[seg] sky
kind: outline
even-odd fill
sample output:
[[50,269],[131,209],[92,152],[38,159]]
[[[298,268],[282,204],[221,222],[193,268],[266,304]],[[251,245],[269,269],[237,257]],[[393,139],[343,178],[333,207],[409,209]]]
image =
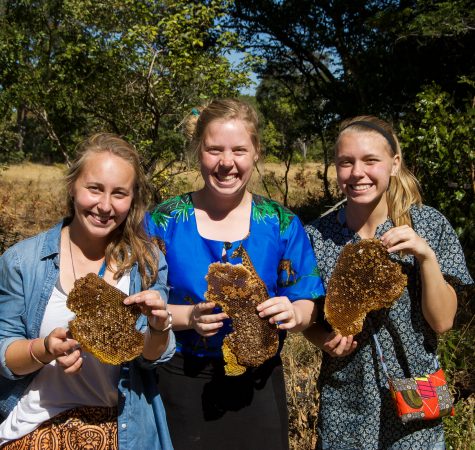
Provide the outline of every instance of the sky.
[[[246,95],[255,96],[257,85],[258,87],[259,80],[256,74],[252,72],[251,77],[251,85],[246,88],[242,88],[240,91],[241,94]],[[235,51],[234,50],[226,56],[233,65],[238,63],[244,58],[244,53]]]

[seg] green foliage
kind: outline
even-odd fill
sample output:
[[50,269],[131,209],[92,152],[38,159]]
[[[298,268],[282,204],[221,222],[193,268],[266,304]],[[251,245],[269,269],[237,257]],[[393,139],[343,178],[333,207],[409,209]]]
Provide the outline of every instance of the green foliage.
[[7,163],[14,163],[22,161],[24,157],[24,152],[20,149],[18,149],[17,142],[17,135],[11,124],[7,123],[0,123],[0,166]]
[[[161,157],[165,151],[176,155],[182,151],[182,145],[177,145],[180,121],[192,107],[206,98],[231,95],[248,82],[248,69],[246,64],[233,68],[224,55],[229,49],[239,47],[237,34],[222,27],[222,19],[229,6],[228,0],[208,0],[204,2],[185,0],[150,2],[137,2],[133,0],[106,0],[95,2],[87,0],[6,1],[0,25],[0,121],[11,124],[17,133],[17,144],[30,145],[23,152],[38,156],[38,142],[48,140],[50,153],[56,151],[61,158],[67,158],[78,139],[95,130],[109,130],[127,137],[147,152],[148,162]],[[41,140],[27,140],[26,120],[33,120],[42,128]],[[18,111],[16,122],[12,124],[11,119],[13,111]]]
[[[417,0],[404,1],[394,0],[384,1],[364,0],[330,2],[317,0],[235,0],[233,11],[234,25],[242,29],[242,34],[249,49],[260,57],[262,62],[256,66],[259,72],[281,80],[283,84],[298,84],[308,90],[304,105],[311,111],[321,107],[328,119],[338,119],[363,113],[397,117],[421,90],[422,86],[434,80],[448,92],[455,92],[459,100],[467,93],[465,87],[457,84],[457,76],[464,75],[471,77],[475,76],[475,61],[473,57],[474,19],[473,2],[462,0],[456,2]],[[314,132],[320,124],[316,122]]]
[[456,107],[452,98],[436,85],[431,85],[419,94],[413,109],[401,122],[399,134],[404,155],[410,168],[421,183],[425,203],[435,207],[444,213],[459,234],[466,252],[469,265],[474,269],[475,217],[475,110],[469,101],[462,111]]
[[443,418],[446,444],[447,450],[474,450],[475,446],[475,396],[471,396],[466,402],[458,402],[455,406],[455,417]]
[[[475,202],[475,133],[475,112],[470,98],[463,109],[457,108],[453,99],[437,85],[433,84],[418,94],[414,107],[401,123],[399,134],[405,157],[409,167],[418,178],[423,188],[424,202],[441,210],[455,228],[460,237],[466,255],[467,263],[473,275],[475,268]],[[444,419],[448,449],[470,449],[475,441],[474,414],[474,398],[473,387],[475,382],[473,371],[475,364],[475,332],[473,298],[474,288],[459,293],[459,307],[454,330],[447,333],[440,340],[439,353],[442,364],[454,389],[458,401],[456,407],[457,417]],[[467,79],[469,86],[474,87]]]
[[266,161],[270,162],[272,161],[276,162],[280,161],[278,156],[282,151],[285,147],[284,143],[285,143],[283,134],[276,129],[276,127],[272,121],[269,121],[264,127],[262,131],[261,139],[262,145],[265,150],[266,157]]
[[415,33],[421,37],[436,38],[447,36],[454,36],[468,34],[475,25],[475,11],[471,0],[467,0],[445,1],[435,2],[431,0],[421,0],[417,2],[417,8],[419,13],[409,25],[407,29],[409,34]]

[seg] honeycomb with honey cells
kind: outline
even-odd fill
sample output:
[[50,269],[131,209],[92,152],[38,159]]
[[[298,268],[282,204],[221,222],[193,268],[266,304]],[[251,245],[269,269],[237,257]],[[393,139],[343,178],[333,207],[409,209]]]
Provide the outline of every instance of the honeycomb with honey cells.
[[123,300],[128,296],[118,289],[110,285],[95,274],[91,273],[75,281],[76,282],[67,299],[67,307],[76,314],[75,318],[69,322],[69,328],[72,335],[80,344],[83,350],[90,352],[100,361],[107,364],[117,365],[135,358],[142,353],[144,340],[143,334],[136,330],[136,323],[141,311],[137,305],[124,305]]
[[366,239],[354,244],[347,244],[340,254],[328,284],[324,310],[326,318],[336,332],[344,336],[353,335],[361,332],[366,314],[371,311],[390,307],[402,294],[407,282],[407,277],[402,271],[401,265],[391,260],[386,249],[378,239]]
[[214,302],[232,319],[233,331],[224,338],[223,345],[223,354],[225,362],[225,375],[241,375],[247,367],[257,367],[276,354],[278,347],[278,332],[267,320],[259,317],[256,308],[258,304],[269,298],[265,284],[259,277],[241,264],[233,265],[229,263],[211,263],[206,277],[208,288],[205,297],[207,301]]

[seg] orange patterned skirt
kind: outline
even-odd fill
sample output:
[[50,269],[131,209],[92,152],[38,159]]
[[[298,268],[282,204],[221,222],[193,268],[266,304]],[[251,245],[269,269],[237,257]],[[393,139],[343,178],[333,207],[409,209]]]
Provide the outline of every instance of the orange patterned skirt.
[[117,408],[95,407],[83,407],[66,411],[41,424],[36,430],[17,440],[7,443],[1,450],[118,450]]

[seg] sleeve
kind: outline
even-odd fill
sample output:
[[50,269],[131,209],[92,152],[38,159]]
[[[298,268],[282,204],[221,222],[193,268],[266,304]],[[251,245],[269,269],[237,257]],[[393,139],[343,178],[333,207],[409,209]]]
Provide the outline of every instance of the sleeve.
[[25,311],[25,297],[23,289],[23,283],[19,265],[18,256],[13,246],[5,252],[0,258],[0,375],[11,380],[23,378],[15,375],[7,368],[5,358],[6,351],[9,345],[16,340],[26,339],[26,328],[22,318]]
[[157,237],[161,239],[165,239],[164,238],[163,228],[159,227],[156,223],[151,212],[147,212],[144,219],[145,229],[148,235],[152,237]]
[[278,295],[286,296],[292,301],[303,299],[316,299],[321,297],[325,294],[322,280],[319,271],[313,250],[307,235],[299,219],[295,216],[282,237],[285,245],[279,264],[278,283]]
[[[164,254],[160,250],[159,255],[159,260],[158,275],[156,281],[150,288],[150,289],[159,291],[161,298],[168,304],[168,299],[169,289],[167,285],[168,268]],[[153,369],[158,365],[171,359],[175,352],[176,346],[175,335],[170,329],[169,336],[168,346],[159,359],[152,361],[147,360],[140,356],[138,360],[140,366],[145,369]],[[141,331],[145,332],[147,325],[147,319],[145,316],[141,316],[140,324],[139,326]]]
[[168,274],[168,267],[165,256],[161,250],[159,250],[159,258],[158,273],[157,278],[155,282],[151,287],[151,289],[159,291],[161,298],[168,304],[169,292],[169,288],[167,284]]

